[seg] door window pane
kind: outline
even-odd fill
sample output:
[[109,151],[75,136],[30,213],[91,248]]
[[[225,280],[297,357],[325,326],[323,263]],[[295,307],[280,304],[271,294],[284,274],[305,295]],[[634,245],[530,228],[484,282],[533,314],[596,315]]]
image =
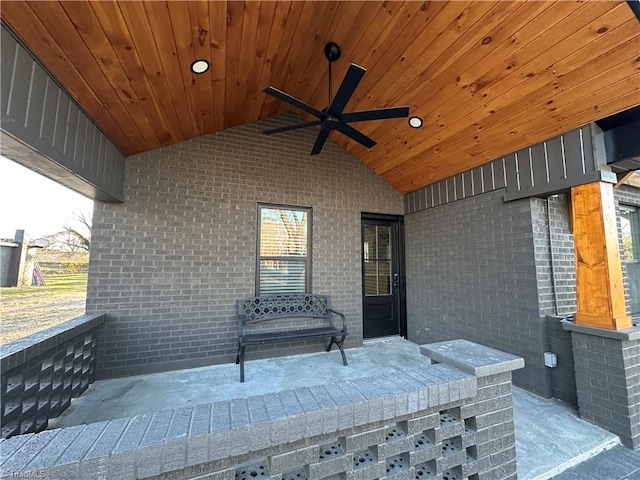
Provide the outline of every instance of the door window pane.
[[375,259],[377,254],[377,244],[376,225],[365,225],[364,230],[364,247],[363,251],[365,260],[370,259]]
[[379,274],[381,275],[385,275],[390,276],[391,274],[391,261],[379,260],[378,262],[378,266]]
[[390,295],[392,286],[391,247],[391,226],[365,224],[363,235],[364,239],[363,246],[364,280],[364,291],[366,296]]
[[378,293],[378,282],[377,275],[365,275],[365,296],[376,296]]
[[377,230],[378,246],[378,253],[377,258],[380,260],[387,260],[391,258],[390,231],[390,227],[386,226],[376,226]]

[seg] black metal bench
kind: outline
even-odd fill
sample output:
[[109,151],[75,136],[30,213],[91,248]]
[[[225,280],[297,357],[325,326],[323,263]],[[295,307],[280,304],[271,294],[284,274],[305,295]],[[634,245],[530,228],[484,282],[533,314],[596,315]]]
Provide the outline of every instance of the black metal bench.
[[[287,342],[297,340],[315,338],[331,338],[327,349],[329,353],[334,343],[339,347],[345,367],[347,363],[343,345],[347,332],[347,327],[345,317],[342,313],[332,310],[330,297],[325,295],[300,294],[279,295],[251,297],[239,300],[238,305],[239,324],[238,349],[236,363],[240,365],[240,381],[244,383],[244,355],[246,346]],[[265,331],[261,327],[269,320],[300,319],[304,317],[322,320],[324,325],[309,327],[307,321],[305,326],[285,329],[279,328],[274,331]],[[341,324],[336,321],[336,316],[340,318]]]

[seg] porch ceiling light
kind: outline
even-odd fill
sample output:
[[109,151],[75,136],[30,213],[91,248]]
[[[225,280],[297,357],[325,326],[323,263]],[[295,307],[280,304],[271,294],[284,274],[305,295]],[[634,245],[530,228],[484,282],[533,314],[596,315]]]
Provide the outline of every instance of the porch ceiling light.
[[208,61],[203,59],[198,59],[193,62],[190,67],[191,71],[196,74],[202,74],[209,70],[210,65]]
[[408,122],[411,128],[419,128],[422,126],[423,122],[422,118],[415,116],[409,118]]

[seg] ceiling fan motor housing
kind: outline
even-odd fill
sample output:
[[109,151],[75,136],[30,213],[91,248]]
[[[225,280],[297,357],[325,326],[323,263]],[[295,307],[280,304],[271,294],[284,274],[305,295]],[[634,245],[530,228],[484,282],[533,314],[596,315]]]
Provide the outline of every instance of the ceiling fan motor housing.
[[341,52],[339,46],[334,42],[328,42],[325,46],[324,53],[325,57],[332,63],[340,58]]

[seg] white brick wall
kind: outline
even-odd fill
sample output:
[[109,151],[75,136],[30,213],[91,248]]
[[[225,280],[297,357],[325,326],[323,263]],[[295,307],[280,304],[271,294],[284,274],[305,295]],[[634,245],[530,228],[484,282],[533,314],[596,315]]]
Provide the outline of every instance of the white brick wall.
[[[307,129],[270,136],[262,134],[262,130],[300,121],[298,117],[287,115],[209,135],[126,159],[125,202],[121,204],[96,203],[86,312],[105,312],[109,315],[99,343],[97,377],[125,375],[235,361],[237,334],[235,303],[239,298],[254,295],[257,212],[259,202],[313,207],[313,293],[332,295],[334,307],[347,315],[350,333],[346,344],[351,347],[362,344],[360,240],[360,217],[362,212],[403,214],[403,196],[330,140],[318,156],[309,156],[317,130]],[[277,349],[278,354],[319,350],[320,342]],[[275,354],[275,346],[246,353],[248,359]]]

